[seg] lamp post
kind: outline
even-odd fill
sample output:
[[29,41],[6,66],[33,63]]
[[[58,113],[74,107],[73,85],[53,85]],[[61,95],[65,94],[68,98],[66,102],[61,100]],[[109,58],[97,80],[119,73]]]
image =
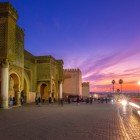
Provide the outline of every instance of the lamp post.
[[121,95],[122,93],[122,88],[123,80],[121,79],[120,78],[119,83],[121,86]]
[[112,80],[113,88],[113,94],[114,92],[114,88],[115,80]]

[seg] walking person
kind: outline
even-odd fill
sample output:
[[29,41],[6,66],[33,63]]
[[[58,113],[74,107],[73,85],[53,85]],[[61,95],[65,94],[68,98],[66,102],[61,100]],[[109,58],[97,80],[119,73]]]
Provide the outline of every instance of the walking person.
[[42,98],[38,97],[38,106],[41,106],[41,99]]
[[70,97],[68,97],[68,104],[72,103],[71,102]]
[[86,99],[86,104],[90,103],[89,102],[89,98]]
[[21,96],[20,100],[21,104],[22,106],[24,102],[24,98]]
[[53,103],[52,102],[52,98],[50,96],[49,98],[49,104]]
[[90,96],[90,104],[92,104],[93,100],[92,96],[91,98]]
[[38,105],[38,97],[36,95],[35,100],[36,105]]
[[53,99],[54,104],[56,101],[55,96]]
[[77,98],[77,105],[79,105],[80,100],[79,99],[79,95]]
[[16,105],[16,100],[14,96],[12,100],[13,100],[13,105]]
[[105,100],[106,104],[108,101],[108,99],[106,97]]
[[63,108],[63,103],[64,101],[62,97],[60,100],[60,104]]
[[13,99],[11,95],[9,98],[9,106],[12,107],[13,105]]

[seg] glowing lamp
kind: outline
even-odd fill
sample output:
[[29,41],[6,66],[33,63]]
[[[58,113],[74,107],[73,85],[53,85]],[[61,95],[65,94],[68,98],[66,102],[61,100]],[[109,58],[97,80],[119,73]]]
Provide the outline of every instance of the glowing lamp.
[[127,101],[126,100],[122,100],[121,103],[124,107],[125,106],[127,105]]

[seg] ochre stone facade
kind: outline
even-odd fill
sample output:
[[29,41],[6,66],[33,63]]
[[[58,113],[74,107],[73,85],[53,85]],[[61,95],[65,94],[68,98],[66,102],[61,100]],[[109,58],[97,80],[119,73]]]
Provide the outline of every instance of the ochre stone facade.
[[89,97],[90,95],[90,89],[89,82],[83,82],[82,85],[82,94],[83,98]]
[[57,99],[61,96],[60,89],[62,85],[63,77],[63,61],[61,60],[57,60],[51,56],[35,56],[28,52],[29,51],[24,50],[24,32],[17,24],[18,14],[16,10],[8,3],[0,3],[0,103],[1,107],[6,108],[8,107],[8,103],[9,97],[15,97],[16,103],[18,105],[20,105],[20,97],[23,96],[26,98],[26,102],[33,102],[36,95],[41,96],[41,98],[46,99],[50,96],[53,98]]
[[70,95],[77,95],[82,96],[82,84],[81,86],[82,82],[82,74],[80,70],[81,69],[64,69],[64,78],[63,89],[63,93],[64,97]]

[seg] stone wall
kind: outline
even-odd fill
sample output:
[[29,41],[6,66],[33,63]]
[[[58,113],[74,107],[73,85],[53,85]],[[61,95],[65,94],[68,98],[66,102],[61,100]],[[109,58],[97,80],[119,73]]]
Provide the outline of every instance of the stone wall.
[[64,77],[63,90],[63,94],[66,95],[78,95],[82,96],[82,85],[81,87],[82,81],[82,75],[80,69],[64,69]]
[[24,51],[24,73],[25,71],[28,76],[30,80],[30,81],[31,89],[30,87],[31,91],[36,91],[36,71],[35,58],[32,54],[25,50]]
[[[48,94],[54,95],[55,93],[55,97],[58,97],[59,91],[59,85],[63,80],[63,61],[61,60],[57,60],[53,57],[51,55],[47,56],[35,56],[33,55],[29,52],[24,49],[24,32],[17,24],[18,15],[17,11],[13,8],[11,4],[7,2],[0,2],[0,61],[7,60],[9,63],[9,71],[10,75],[15,74],[18,78],[13,80],[18,81],[18,86],[19,84],[18,92],[20,91],[26,95],[29,102],[33,101],[35,96],[36,91],[40,88],[41,84],[45,83],[47,86]],[[1,93],[1,89],[0,87],[0,91]],[[1,83],[1,78],[0,81]]]
[[24,68],[24,32],[18,25],[16,28],[16,36],[15,51],[15,58],[13,64],[19,67]]
[[15,50],[16,34],[16,24],[18,17],[18,15],[15,9],[8,3],[0,3],[0,58],[5,58],[10,60],[14,60],[15,58]]
[[89,97],[90,95],[90,91],[89,82],[83,82],[82,85],[82,96],[85,97]]

